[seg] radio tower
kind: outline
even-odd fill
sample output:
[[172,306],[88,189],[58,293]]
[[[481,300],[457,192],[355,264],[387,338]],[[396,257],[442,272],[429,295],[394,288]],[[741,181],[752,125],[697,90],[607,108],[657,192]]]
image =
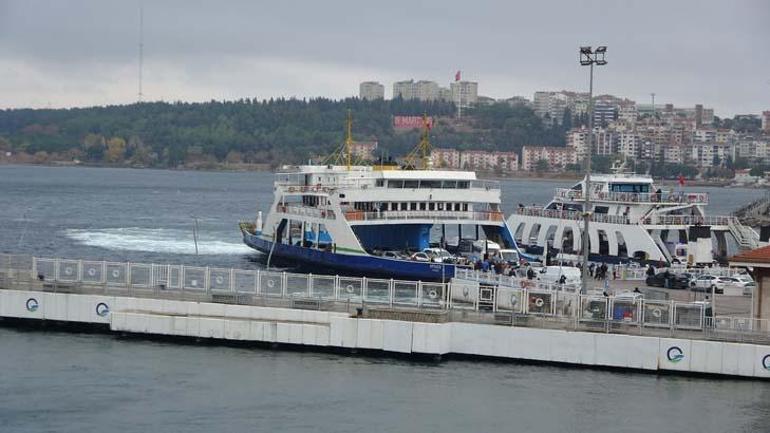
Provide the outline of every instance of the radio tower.
[[139,20],[139,58],[138,81],[138,102],[141,103],[143,95],[142,88],[143,59],[143,9],[144,8],[140,7]]

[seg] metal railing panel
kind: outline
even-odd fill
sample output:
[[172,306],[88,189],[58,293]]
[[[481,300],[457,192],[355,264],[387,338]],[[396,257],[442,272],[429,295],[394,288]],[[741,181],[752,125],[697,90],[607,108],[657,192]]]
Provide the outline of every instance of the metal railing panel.
[[79,261],[75,260],[57,259],[57,271],[56,280],[62,282],[76,282],[80,280],[80,265]]
[[609,298],[602,296],[592,296],[581,296],[580,301],[579,320],[588,322],[595,321],[606,321],[608,316],[608,306]]
[[281,273],[269,271],[261,271],[259,276],[260,292],[262,295],[274,297],[281,297],[283,294],[283,277]]
[[702,304],[678,303],[674,303],[674,317],[673,326],[677,329],[702,329],[704,322],[704,309]]
[[392,304],[391,294],[390,290],[391,288],[390,284],[392,280],[372,279],[367,278],[365,281],[365,291],[366,295],[365,300],[368,303],[377,303]]
[[233,287],[236,293],[252,294],[256,294],[258,282],[257,277],[257,272],[248,270],[234,270],[233,275]]
[[645,300],[642,304],[642,316],[643,326],[648,327],[658,327],[667,328],[671,327],[671,320],[673,312],[672,303],[670,302]]
[[152,288],[152,266],[148,264],[137,264],[131,263],[129,267],[129,283],[132,288]]
[[202,292],[206,292],[208,288],[206,280],[207,275],[207,271],[205,267],[197,267],[183,266],[182,271],[183,289],[189,291]]
[[107,262],[105,265],[106,275],[106,284],[109,286],[124,287],[128,287],[129,280],[128,279],[128,263],[119,263]]
[[209,268],[208,273],[209,289],[213,292],[232,292],[231,279],[231,270],[222,268]]
[[[324,275],[313,275],[312,290],[311,296],[314,298],[331,299],[335,299],[335,289],[338,283],[337,278]],[[343,278],[339,278],[340,292],[344,292],[351,296],[355,293],[361,293],[362,289],[361,288],[362,284],[360,278],[351,278],[351,283],[345,282],[343,284]],[[346,286],[353,285],[353,290]]]
[[413,281],[409,281],[393,280],[393,303],[396,304],[417,305],[418,297],[418,283]]
[[[363,278],[338,277],[338,285],[339,289],[337,293],[338,299],[347,301],[354,300],[363,300]],[[332,296],[333,298],[334,282],[333,276],[331,281],[327,280],[331,277],[324,277],[319,281],[326,282],[327,287],[331,283]]]
[[285,274],[285,294],[291,297],[301,297],[310,298],[309,279],[312,279],[309,275],[289,273]]
[[106,278],[105,273],[105,263],[100,261],[83,261],[81,264],[81,281],[90,284],[100,284],[105,283]]

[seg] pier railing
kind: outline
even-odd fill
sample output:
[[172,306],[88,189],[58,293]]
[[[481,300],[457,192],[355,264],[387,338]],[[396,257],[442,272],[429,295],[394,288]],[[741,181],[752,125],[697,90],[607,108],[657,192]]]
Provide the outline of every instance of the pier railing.
[[645,299],[638,294],[628,293],[609,296],[592,294],[582,295],[569,285],[548,284],[522,279],[473,280],[463,278],[444,283],[304,274],[263,270],[46,258],[0,255],[0,289],[186,300],[190,301],[321,309],[352,312],[355,308],[385,310],[397,313],[407,311],[431,312],[443,321],[465,321],[503,325],[648,335],[686,336],[690,338],[770,343],[770,324],[767,320],[715,315],[709,303]]

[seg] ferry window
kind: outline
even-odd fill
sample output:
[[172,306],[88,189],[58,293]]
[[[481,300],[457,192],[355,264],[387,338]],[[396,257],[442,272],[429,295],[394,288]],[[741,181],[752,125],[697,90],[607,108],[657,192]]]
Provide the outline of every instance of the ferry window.
[[646,193],[650,192],[649,184],[610,184],[610,191],[615,192],[638,193]]
[[429,206],[429,210],[431,211],[435,210],[435,203],[431,202],[427,205]]
[[442,211],[444,210],[444,203],[442,202],[438,203],[437,204],[437,210]]
[[417,203],[415,202],[411,202],[410,205],[410,210],[415,211],[413,210],[417,210]]
[[404,180],[403,182],[404,184],[403,188],[418,188],[418,183],[420,183],[416,180]]
[[609,209],[609,207],[605,206],[595,206],[594,208],[594,212],[598,214],[607,214]]
[[468,181],[458,181],[457,184],[457,188],[460,189],[468,189],[470,185],[470,182]]
[[376,182],[376,186],[379,187],[383,187],[384,185],[384,179],[377,179]]
[[425,202],[421,202],[419,205],[420,210],[426,210],[426,204]]
[[441,188],[441,181],[433,180],[423,180],[418,184],[420,184],[420,188]]
[[461,207],[461,204],[459,203],[455,203],[454,206],[454,210],[456,211],[460,211]]
[[391,211],[395,211],[398,210],[398,203],[392,202],[390,204],[391,208],[390,209]]
[[380,203],[379,206],[379,210],[382,211],[387,211],[388,209],[388,203]]
[[457,181],[451,180],[452,181],[444,180],[442,183],[442,188],[451,189],[455,189],[457,186]]
[[400,205],[401,210],[403,211],[407,210],[407,204],[406,202],[402,202]]
[[464,211],[468,211],[468,203],[463,203],[462,206],[462,210]]
[[389,180],[388,183],[388,187],[391,188],[403,188],[403,180]]

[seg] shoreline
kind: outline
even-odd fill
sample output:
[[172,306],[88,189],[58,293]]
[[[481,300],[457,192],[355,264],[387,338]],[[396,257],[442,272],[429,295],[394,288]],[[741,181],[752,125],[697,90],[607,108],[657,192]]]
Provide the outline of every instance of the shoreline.
[[[267,164],[251,164],[223,165],[209,166],[154,167],[111,164],[76,163],[61,161],[55,161],[42,163],[0,160],[0,166],[25,166],[58,167],[112,168],[122,169],[149,170],[188,171],[197,172],[228,172],[235,173],[246,172],[275,173],[276,169]],[[584,176],[571,173],[556,172],[540,173],[517,172],[508,175],[487,171],[476,171],[478,178],[485,180],[523,180],[547,182],[559,182],[566,181],[579,182]],[[684,186],[721,187],[733,187],[753,189],[761,189],[763,186],[749,185],[736,185],[728,180],[716,180],[712,181],[700,180],[687,180]],[[678,187],[678,182],[673,179],[655,179],[661,187]]]

